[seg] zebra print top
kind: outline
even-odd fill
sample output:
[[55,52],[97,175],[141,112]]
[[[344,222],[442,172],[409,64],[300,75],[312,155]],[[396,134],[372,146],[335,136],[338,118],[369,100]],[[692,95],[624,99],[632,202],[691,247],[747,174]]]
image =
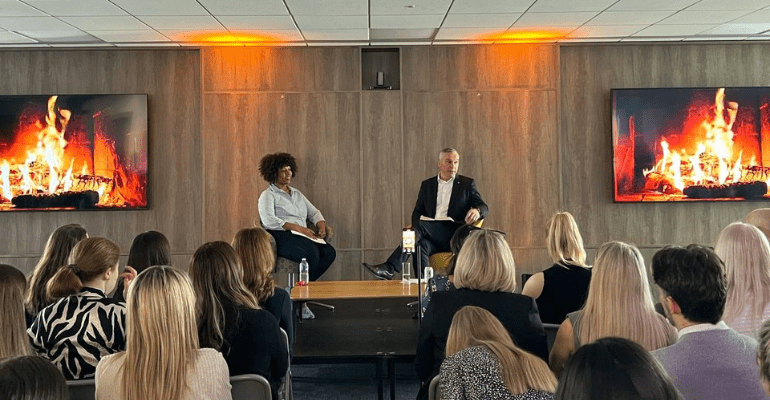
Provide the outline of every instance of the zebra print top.
[[101,290],[85,287],[77,294],[63,298],[42,310],[36,317],[28,331],[34,351],[39,355],[47,358],[61,369],[66,380],[94,378],[96,366],[102,357],[125,350],[126,346],[125,323],[126,308],[124,303],[107,297]]

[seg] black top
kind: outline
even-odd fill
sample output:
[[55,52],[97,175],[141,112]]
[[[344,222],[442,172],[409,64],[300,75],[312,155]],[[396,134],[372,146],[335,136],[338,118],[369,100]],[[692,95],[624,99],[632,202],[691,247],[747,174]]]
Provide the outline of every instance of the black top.
[[280,328],[284,329],[288,336],[290,346],[290,350],[293,346],[294,340],[294,334],[292,312],[292,302],[288,292],[281,288],[275,288],[273,296],[267,299],[264,303],[260,304],[262,308],[270,312],[275,318]]
[[462,307],[468,305],[478,306],[489,311],[498,318],[508,331],[517,346],[547,361],[548,353],[546,334],[542,325],[534,300],[524,295],[500,292],[487,292],[465,289],[434,292],[425,314],[419,333],[415,368],[421,381],[428,381],[438,374],[443,358],[449,330],[454,314]]
[[226,322],[224,335],[225,343],[221,350],[229,369],[230,376],[249,374],[257,374],[263,376],[270,382],[273,399],[277,399],[278,389],[288,368],[288,351],[275,318],[267,310],[242,309],[234,310],[226,310]]
[[543,271],[544,277],[543,291],[536,301],[541,319],[543,323],[560,324],[565,320],[567,314],[578,310],[583,307],[587,297],[591,276],[591,269],[575,266],[565,267],[555,263],[553,266]]

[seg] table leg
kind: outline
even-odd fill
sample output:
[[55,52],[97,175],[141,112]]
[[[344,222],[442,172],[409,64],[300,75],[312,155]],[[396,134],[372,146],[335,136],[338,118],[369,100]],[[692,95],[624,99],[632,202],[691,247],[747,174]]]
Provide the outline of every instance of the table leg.
[[376,358],[376,376],[378,387],[378,400],[383,400],[383,381],[382,360],[378,358],[377,360]]
[[390,398],[391,400],[395,400],[396,399],[395,390],[396,385],[395,372],[395,363],[394,359],[390,358],[387,359],[388,367],[388,373],[390,380]]

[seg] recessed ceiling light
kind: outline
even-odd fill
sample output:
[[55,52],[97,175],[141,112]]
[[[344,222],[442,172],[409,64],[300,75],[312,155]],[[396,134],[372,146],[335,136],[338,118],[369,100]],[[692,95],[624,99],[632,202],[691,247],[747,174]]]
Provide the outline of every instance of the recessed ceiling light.
[[416,7],[415,5],[406,5],[405,8],[407,8],[412,9]]

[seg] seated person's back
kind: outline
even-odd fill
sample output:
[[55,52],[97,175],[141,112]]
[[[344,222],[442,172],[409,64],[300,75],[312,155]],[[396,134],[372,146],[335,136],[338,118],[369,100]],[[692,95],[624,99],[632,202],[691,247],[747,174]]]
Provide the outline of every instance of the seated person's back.
[[579,310],[584,305],[588,292],[591,276],[591,269],[572,265],[566,266],[555,264],[543,272],[544,278],[543,291],[536,301],[542,322],[556,324],[563,322],[567,314]]

